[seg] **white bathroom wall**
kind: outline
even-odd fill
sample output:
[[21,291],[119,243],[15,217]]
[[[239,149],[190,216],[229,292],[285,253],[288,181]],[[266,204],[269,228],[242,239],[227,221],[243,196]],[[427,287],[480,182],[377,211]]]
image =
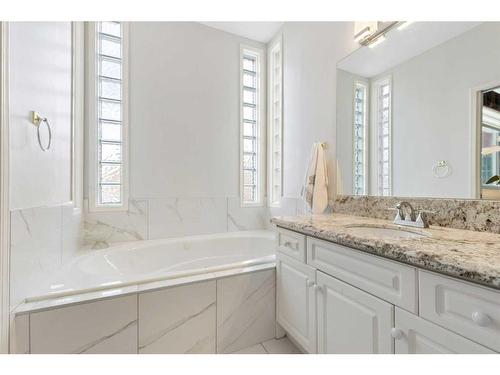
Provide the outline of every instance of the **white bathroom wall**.
[[[61,204],[71,200],[71,94],[72,86],[71,71],[72,67],[71,48],[71,22],[12,22],[9,29],[9,51],[10,151],[10,209],[19,209]],[[30,113],[33,109],[49,119],[53,136],[51,149],[47,152],[43,152],[38,145],[36,128],[30,121]],[[45,143],[48,138],[46,128],[42,125],[41,132]]]
[[335,155],[336,113],[336,62],[354,50],[357,46],[353,40],[354,30],[354,22],[288,22],[283,27],[284,47],[284,197],[299,198],[312,143],[319,141],[327,142],[328,167],[330,179],[329,192],[330,199],[334,198],[336,184],[334,162]]
[[[72,27],[70,22],[10,22],[9,27],[9,101],[10,165],[11,255],[10,306],[14,307],[19,304],[29,291],[33,292],[40,280],[47,277],[75,255],[81,245],[82,223],[81,210],[72,204],[72,131]],[[44,153],[39,147],[35,128],[29,120],[30,110],[36,110],[49,119],[53,136],[51,149]],[[41,128],[42,136],[46,142],[46,130]]]
[[239,198],[239,157],[240,133],[239,116],[240,44],[266,49],[266,45],[193,22],[131,22],[130,28],[130,208],[128,212],[97,213],[91,212],[86,216],[86,243],[92,245],[101,242],[148,239],[250,229],[263,229],[269,226],[269,212],[265,207],[241,208]]

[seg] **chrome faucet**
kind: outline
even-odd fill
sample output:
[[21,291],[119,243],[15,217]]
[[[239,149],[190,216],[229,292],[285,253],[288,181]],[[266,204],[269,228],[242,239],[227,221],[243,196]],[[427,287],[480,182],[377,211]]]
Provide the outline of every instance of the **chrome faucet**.
[[[433,213],[432,211],[420,210],[418,216],[416,216],[415,210],[409,202],[405,201],[402,201],[397,204],[395,208],[396,212],[396,216],[394,220],[394,224],[398,225],[425,228],[429,227],[426,215],[428,213]],[[409,214],[405,212],[405,208],[409,210]]]

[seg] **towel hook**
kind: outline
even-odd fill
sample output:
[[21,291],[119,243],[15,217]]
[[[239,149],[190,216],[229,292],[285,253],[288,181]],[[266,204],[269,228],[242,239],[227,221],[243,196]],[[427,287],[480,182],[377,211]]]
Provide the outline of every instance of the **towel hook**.
[[[37,135],[38,143],[40,147],[44,152],[49,150],[51,146],[51,142],[52,138],[51,128],[48,120],[46,117],[42,117],[38,112],[34,111],[32,111],[32,115],[31,120],[33,124],[37,129]],[[45,123],[48,131],[49,137],[47,145],[44,147],[42,144],[40,133],[40,127],[42,123]]]

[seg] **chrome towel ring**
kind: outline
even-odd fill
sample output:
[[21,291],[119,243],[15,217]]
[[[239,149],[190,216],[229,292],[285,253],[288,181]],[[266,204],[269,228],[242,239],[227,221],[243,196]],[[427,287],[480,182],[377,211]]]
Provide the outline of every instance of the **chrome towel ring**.
[[[51,145],[52,136],[51,129],[48,119],[46,117],[42,117],[38,112],[32,111],[32,119],[31,117],[32,122],[35,126],[37,129],[37,137],[38,143],[42,151],[47,151],[50,149]],[[43,146],[41,139],[40,132],[40,126],[43,124],[41,123],[45,123],[48,131],[49,137],[49,138],[48,142],[46,146]]]

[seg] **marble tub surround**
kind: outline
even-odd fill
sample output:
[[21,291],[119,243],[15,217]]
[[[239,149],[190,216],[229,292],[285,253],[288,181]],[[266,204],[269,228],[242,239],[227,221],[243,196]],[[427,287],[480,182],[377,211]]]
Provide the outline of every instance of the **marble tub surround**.
[[[274,296],[275,270],[271,269],[235,276],[221,275],[217,279],[192,281],[183,285],[174,285],[153,290],[139,291],[126,295],[108,297],[96,300],[40,310],[17,315],[13,327],[16,333],[16,340],[11,347],[11,352],[22,353],[100,353],[104,354],[119,353],[219,353],[216,346],[221,330],[216,317],[230,310],[230,322],[238,327],[225,326],[227,331],[242,326],[250,329],[239,330],[235,336],[238,342],[254,344],[257,336],[266,341],[274,338],[275,315]],[[246,296],[245,302],[256,303],[259,307],[255,308],[241,302],[238,297],[240,293]],[[261,299],[262,295],[269,295],[268,290],[272,290],[271,300]],[[241,306],[245,311],[239,310]]]
[[491,233],[469,231],[451,228],[432,226],[421,231],[428,235],[417,238],[392,238],[376,236],[372,234],[368,235],[353,234],[351,226],[381,226],[389,228],[395,228],[391,221],[379,219],[335,213],[331,215],[302,216],[288,217],[273,217],[272,222],[278,226],[373,254],[403,262],[418,267],[456,277],[500,290],[500,235]]
[[83,227],[82,210],[69,204],[55,206],[30,208],[11,211],[11,227],[10,231],[11,253],[11,279],[10,292],[11,308],[17,307],[28,293],[74,258],[79,255],[82,245],[82,231]]
[[280,207],[241,207],[239,197],[225,197],[201,198],[174,198],[130,199],[128,211],[120,212],[90,212],[86,208],[84,220],[85,224],[84,245],[94,249],[106,248],[110,243],[186,236],[248,230],[270,229],[270,217],[277,215],[297,215],[298,199],[292,198],[283,198]]
[[417,210],[423,209],[435,212],[427,215],[428,221],[430,225],[484,232],[500,233],[500,201],[463,199],[390,197],[360,196],[339,195],[332,203],[333,212],[337,213],[390,220],[394,219],[395,213],[387,208],[394,208],[398,202],[407,201]]
[[218,334],[217,347],[218,353],[231,353],[273,338],[275,337],[275,270],[266,270],[218,280],[217,287],[217,328]]

